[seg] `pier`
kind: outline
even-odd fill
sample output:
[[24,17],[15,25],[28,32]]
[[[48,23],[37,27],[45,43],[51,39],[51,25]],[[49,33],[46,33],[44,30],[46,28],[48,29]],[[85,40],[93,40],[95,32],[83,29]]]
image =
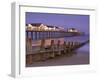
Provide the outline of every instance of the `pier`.
[[26,30],[26,38],[32,38],[32,40],[46,39],[49,38],[47,39],[51,38],[55,38],[68,37],[78,36],[83,35],[78,32],[74,32],[60,31],[46,31],[34,30],[30,31],[32,30]]

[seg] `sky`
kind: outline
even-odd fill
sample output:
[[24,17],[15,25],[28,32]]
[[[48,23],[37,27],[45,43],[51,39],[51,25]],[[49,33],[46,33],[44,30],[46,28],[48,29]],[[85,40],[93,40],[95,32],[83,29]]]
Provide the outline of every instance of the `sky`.
[[30,12],[26,12],[25,17],[26,15],[26,19],[24,20],[26,20],[26,24],[33,23],[41,23],[54,26],[58,26],[59,28],[59,26],[65,28],[65,29],[70,28],[75,28],[82,32],[86,32],[84,33],[89,34],[89,15],[85,15],[73,14],[59,14],[55,13],[57,14],[53,13],[38,13]]

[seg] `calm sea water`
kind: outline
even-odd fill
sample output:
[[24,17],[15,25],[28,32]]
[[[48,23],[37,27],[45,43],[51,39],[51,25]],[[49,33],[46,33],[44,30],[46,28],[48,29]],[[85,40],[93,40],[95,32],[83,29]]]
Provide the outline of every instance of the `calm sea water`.
[[83,42],[87,40],[89,40],[89,35],[83,35],[85,36],[81,36],[69,37],[65,37],[64,40],[67,41],[74,41]]
[[[75,41],[73,42],[77,41],[80,42],[84,42],[88,40],[89,40],[89,35],[85,35],[83,36],[71,37],[67,37],[63,39],[67,42],[68,41]],[[89,52],[89,43],[88,43],[82,47],[77,50],[79,51],[85,51]]]

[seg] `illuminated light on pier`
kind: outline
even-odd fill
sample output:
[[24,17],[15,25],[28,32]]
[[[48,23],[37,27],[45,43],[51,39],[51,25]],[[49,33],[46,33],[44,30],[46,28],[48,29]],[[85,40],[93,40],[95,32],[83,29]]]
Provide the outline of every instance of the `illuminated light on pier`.
[[71,28],[66,31],[70,32],[80,32],[78,30],[74,28]]

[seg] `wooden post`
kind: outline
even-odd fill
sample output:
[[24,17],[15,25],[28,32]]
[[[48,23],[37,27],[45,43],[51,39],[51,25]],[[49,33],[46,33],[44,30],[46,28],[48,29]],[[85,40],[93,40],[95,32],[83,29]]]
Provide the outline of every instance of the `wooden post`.
[[37,40],[37,32],[35,32],[35,40]]
[[33,63],[33,59],[32,54],[28,54],[27,56],[26,54],[26,64],[32,64]]
[[[26,41],[26,45],[27,51],[31,52],[30,51],[32,50],[32,39],[31,38],[27,38]],[[30,54],[31,54],[31,53],[27,53]]]
[[41,41],[40,50],[44,50],[45,44],[45,39],[42,39]]
[[31,38],[33,41],[33,32],[31,30]]
[[61,55],[61,51],[60,48],[61,50],[60,40],[58,40],[57,47],[58,52],[57,55]]
[[51,40],[51,47],[50,45],[52,52],[50,57],[53,58],[55,57],[54,48],[55,50],[54,45],[54,40]]
[[26,53],[27,55],[26,60],[27,64],[32,64],[33,63],[32,56],[32,39],[30,38],[29,37],[26,41],[26,49],[27,49]]
[[69,40],[68,45],[68,53],[70,53],[70,48],[71,44]]
[[28,38],[28,31],[26,31],[26,38]]
[[50,38],[50,31],[48,31],[48,38]]
[[67,54],[67,49],[69,48],[66,47],[66,43],[65,40],[63,44],[64,54]]

